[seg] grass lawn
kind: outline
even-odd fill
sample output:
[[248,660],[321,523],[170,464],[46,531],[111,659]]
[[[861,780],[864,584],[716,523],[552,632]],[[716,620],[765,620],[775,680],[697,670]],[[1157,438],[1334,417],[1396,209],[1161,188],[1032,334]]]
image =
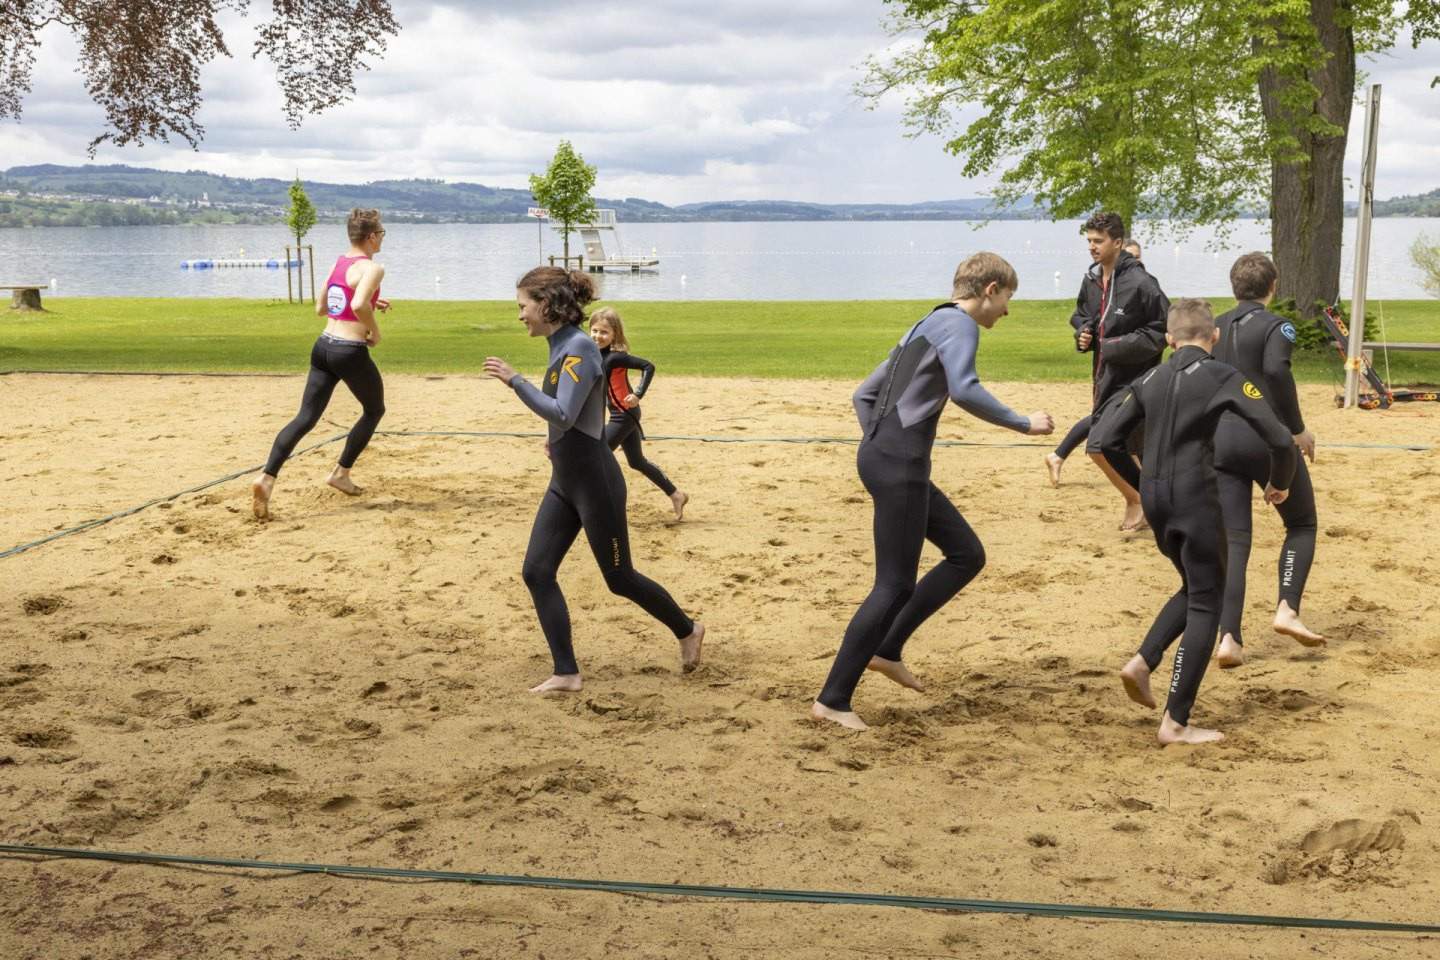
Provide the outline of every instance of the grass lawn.
[[[312,308],[274,301],[219,299],[50,298],[40,314],[0,312],[0,370],[185,371],[304,372],[310,344],[323,325]],[[860,379],[882,360],[901,334],[932,305],[926,301],[856,301],[810,302],[708,301],[618,303],[635,351],[671,375]],[[476,373],[486,355],[502,356],[520,369],[533,371],[544,361],[544,345],[528,343],[511,302],[401,301],[380,322],[386,338],[375,355],[383,371],[418,373]],[[1073,301],[1013,301],[1011,315],[982,335],[979,369],[985,380],[1084,381],[1089,377],[1089,359],[1074,352],[1068,320]],[[1440,302],[1391,301],[1381,304],[1390,341],[1440,342]],[[1395,352],[1389,356],[1393,385],[1440,384],[1440,353]],[[1295,365],[1301,382],[1338,382],[1344,377],[1335,351],[1327,350],[1302,354]],[[1235,301],[1216,298],[1216,311],[1229,309]],[[1371,336],[1378,335],[1371,302]]]

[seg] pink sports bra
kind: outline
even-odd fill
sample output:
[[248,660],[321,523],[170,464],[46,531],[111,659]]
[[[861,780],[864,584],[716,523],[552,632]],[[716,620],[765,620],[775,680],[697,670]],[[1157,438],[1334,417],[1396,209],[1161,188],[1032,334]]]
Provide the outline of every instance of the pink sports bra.
[[[354,314],[352,306],[355,290],[346,283],[346,278],[349,267],[359,259],[370,259],[362,254],[358,256],[342,256],[338,258],[326,284],[326,313],[329,318],[342,321],[359,322],[359,318]],[[378,287],[372,295],[370,302],[373,307],[379,299],[380,293]]]

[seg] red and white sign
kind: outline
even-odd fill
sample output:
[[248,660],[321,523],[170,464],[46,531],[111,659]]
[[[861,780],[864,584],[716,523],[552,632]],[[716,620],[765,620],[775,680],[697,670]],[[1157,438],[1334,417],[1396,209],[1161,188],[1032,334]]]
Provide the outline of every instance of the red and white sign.
[[549,219],[549,214],[547,208],[528,208],[527,215],[529,217],[539,219]]

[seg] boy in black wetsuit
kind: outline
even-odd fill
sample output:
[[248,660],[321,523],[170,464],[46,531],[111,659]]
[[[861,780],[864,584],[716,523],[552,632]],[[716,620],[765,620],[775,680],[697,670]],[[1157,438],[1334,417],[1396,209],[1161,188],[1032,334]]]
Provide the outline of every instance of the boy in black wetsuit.
[[[1306,646],[1322,646],[1326,638],[1306,628],[1298,613],[1315,553],[1317,527],[1316,502],[1306,460],[1314,461],[1315,435],[1304,425],[1290,363],[1297,332],[1294,324],[1266,309],[1274,296],[1279,273],[1270,257],[1256,251],[1239,257],[1229,272],[1237,307],[1217,319],[1220,338],[1214,355],[1242,371],[1263,393],[1273,411],[1290,432],[1301,453],[1287,499],[1276,507],[1287,531],[1279,558],[1278,597],[1272,628]],[[1241,630],[1252,536],[1252,488],[1264,483],[1266,460],[1264,443],[1246,423],[1228,415],[1223,417],[1215,435],[1215,461],[1228,544],[1227,578],[1220,621],[1221,639],[1216,661],[1223,667],[1239,666],[1244,662]]]
[[[1148,680],[1169,646],[1179,638],[1165,715],[1157,733],[1161,744],[1220,740],[1221,732],[1189,726],[1190,712],[1213,649],[1225,580],[1226,544],[1213,459],[1213,437],[1222,413],[1235,413],[1251,426],[1269,450],[1269,470],[1264,499],[1277,505],[1285,500],[1295,465],[1294,445],[1288,430],[1277,420],[1259,389],[1238,370],[1209,356],[1218,334],[1208,302],[1188,299],[1174,303],[1168,314],[1166,341],[1175,349],[1168,362],[1139,377],[1104,414],[1090,436],[1117,473],[1139,489],[1144,511],[1160,549],[1181,574],[1182,588],[1166,603],[1137,653],[1121,672],[1127,694],[1139,704],[1155,707]],[[1126,451],[1126,437],[1143,421],[1145,429],[1143,475]]]

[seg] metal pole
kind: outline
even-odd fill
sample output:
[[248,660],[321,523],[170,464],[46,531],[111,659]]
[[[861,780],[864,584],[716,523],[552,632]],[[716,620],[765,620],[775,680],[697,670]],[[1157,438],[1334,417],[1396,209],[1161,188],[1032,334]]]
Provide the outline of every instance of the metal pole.
[[1381,84],[1372,84],[1367,87],[1366,110],[1366,128],[1362,166],[1360,206],[1358,211],[1356,248],[1354,266],[1345,395],[1345,408],[1357,405],[1361,355],[1363,345],[1369,254],[1378,135],[1378,119],[1381,90]]
[[291,258],[290,254],[291,248],[288,244],[285,247],[285,267],[287,279],[287,302],[294,304],[294,293],[290,262]]
[[538,255],[537,264],[542,263],[544,258],[543,251],[543,218],[537,218],[537,249]]

